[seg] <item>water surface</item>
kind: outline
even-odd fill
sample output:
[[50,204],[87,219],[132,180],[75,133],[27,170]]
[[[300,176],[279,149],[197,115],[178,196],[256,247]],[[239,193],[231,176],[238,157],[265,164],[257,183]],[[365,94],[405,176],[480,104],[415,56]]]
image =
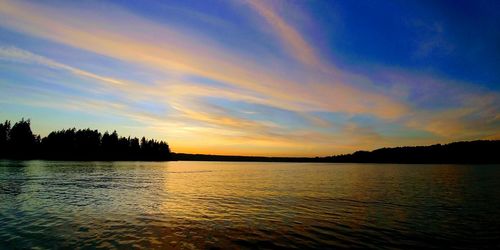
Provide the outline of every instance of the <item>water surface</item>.
[[102,162],[0,161],[0,249],[27,248],[148,248],[244,248],[252,249],[289,248],[341,248],[345,247],[394,248],[500,248],[500,166],[369,164],[190,162]]

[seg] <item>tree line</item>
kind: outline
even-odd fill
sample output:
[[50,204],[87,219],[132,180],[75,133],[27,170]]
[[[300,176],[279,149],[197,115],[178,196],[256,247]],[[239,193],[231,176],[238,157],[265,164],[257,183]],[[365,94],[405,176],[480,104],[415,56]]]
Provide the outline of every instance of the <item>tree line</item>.
[[500,163],[500,140],[478,140],[474,141],[469,141],[455,142],[447,144],[438,144],[427,146],[411,146],[388,148],[382,148],[371,151],[357,151],[351,154],[332,156],[323,158],[324,161],[331,162],[347,162],[370,163],[435,163],[439,164],[444,163],[476,163],[480,164],[495,163]]
[[120,137],[116,132],[101,134],[98,130],[84,129],[69,129],[51,132],[48,136],[42,138],[38,135],[33,134],[30,125],[30,120],[22,120],[12,125],[10,120],[0,124],[0,159],[36,159],[59,160],[138,160],[147,161],[151,160],[160,161],[166,160],[227,161],[286,162],[346,162],[369,163],[500,163],[500,140],[483,140],[459,142],[426,146],[420,146],[385,148],[378,149],[371,151],[358,151],[350,154],[322,157],[270,157],[248,156],[233,156],[171,153],[169,146],[166,142],[143,138]]
[[30,125],[30,120],[23,119],[13,124],[8,120],[0,125],[0,158],[9,159],[36,159],[59,160],[137,160],[150,161],[169,160],[171,155],[169,146],[166,142],[143,138],[120,137],[115,130],[111,133],[107,132],[103,134],[97,130],[87,129],[76,129],[74,128],[51,132],[50,134],[43,138],[33,133]]
[[496,164],[500,163],[500,140],[477,140],[475,141],[469,141],[457,142],[446,144],[438,144],[427,146],[412,146],[388,148],[382,148],[371,151],[357,151],[351,154],[347,154],[323,157],[270,157],[248,156],[208,155],[202,154],[192,154],[172,153],[172,160],[195,161],[241,161],[264,162],[307,162],[330,163],[406,163],[411,164],[424,163],[441,164],[445,163],[466,164]]

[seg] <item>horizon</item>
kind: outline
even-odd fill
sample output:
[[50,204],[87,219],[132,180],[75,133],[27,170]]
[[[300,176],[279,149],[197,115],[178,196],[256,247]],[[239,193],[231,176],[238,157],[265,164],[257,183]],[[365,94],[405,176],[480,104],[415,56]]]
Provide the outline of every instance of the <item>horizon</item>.
[[[164,143],[168,149],[168,156],[162,160],[173,160],[168,158],[171,154],[184,155],[188,155],[188,157],[179,160],[198,161],[189,157],[190,156],[228,157],[270,158],[306,158],[310,159],[348,156],[360,152],[374,152],[380,150],[388,149],[411,148],[420,147],[427,148],[437,146],[447,146],[461,144],[484,143],[489,143],[500,142],[500,140],[481,140],[461,141],[457,141],[446,143],[441,143],[422,145],[403,145],[388,147],[383,147],[369,150],[361,149],[357,149],[347,153],[331,155],[301,156],[282,156],[278,155],[274,156],[252,155],[235,155],[213,154],[190,153],[170,151],[168,142],[151,138],[146,138],[145,136],[133,137],[119,134],[116,130],[108,131],[100,131],[94,128],[75,128],[75,127],[52,131],[47,135],[41,135],[36,133],[36,131],[30,131],[31,119],[22,118],[20,121],[13,121],[7,120],[2,123],[0,121],[0,130],[0,134],[5,136],[4,146],[10,143],[15,143],[15,141],[10,141],[9,136],[11,129],[19,124],[24,123],[28,124],[28,129],[23,131],[28,134],[31,134],[32,142],[36,144],[39,150],[44,148],[44,140],[48,138],[52,134],[59,134],[63,132],[72,130],[73,132],[92,131],[98,137],[100,142],[93,145],[99,147],[104,137],[112,134],[116,135],[117,142],[122,139],[128,140],[128,147],[131,147],[133,143],[131,139],[137,141],[137,146],[142,145],[142,141],[157,143]],[[37,159],[42,155],[35,156],[35,158],[31,155],[30,149],[24,152],[27,159]],[[63,143],[68,141],[67,140],[57,141],[62,144],[50,144],[50,146],[58,145],[60,147],[70,146]],[[29,142],[23,146],[29,147]],[[417,154],[417,157],[422,157],[422,155]],[[13,156],[7,156],[6,160]],[[487,150],[494,150],[494,148],[486,149]],[[86,138],[88,139],[93,137],[91,136]],[[52,140],[56,139],[53,136]],[[124,153],[126,152],[116,151],[119,152]],[[179,159],[172,159],[175,161]],[[77,138],[73,138],[74,141]]]
[[71,128],[116,132],[122,136],[145,137],[168,142],[173,152],[193,154],[293,157],[329,156],[387,147],[429,145],[463,141],[500,139],[500,50],[500,21],[498,17],[499,2],[437,1],[340,2],[268,1],[221,1],[144,2],[134,1],[0,1],[0,119],[15,122],[23,118],[31,118],[33,132],[45,136],[52,131]]

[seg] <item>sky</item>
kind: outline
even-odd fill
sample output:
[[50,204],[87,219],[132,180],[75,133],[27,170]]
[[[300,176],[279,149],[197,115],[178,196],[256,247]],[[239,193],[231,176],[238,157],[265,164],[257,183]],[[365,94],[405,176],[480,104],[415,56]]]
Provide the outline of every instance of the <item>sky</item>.
[[238,155],[288,156],[325,156],[393,146],[433,144],[464,140],[500,139],[500,1],[426,1],[396,0],[378,1],[364,0],[344,1],[254,0],[112,1],[0,0],[0,119],[14,121],[30,117],[33,131],[44,136],[52,131],[73,127],[115,131],[124,136],[148,137],[167,141],[174,152]]

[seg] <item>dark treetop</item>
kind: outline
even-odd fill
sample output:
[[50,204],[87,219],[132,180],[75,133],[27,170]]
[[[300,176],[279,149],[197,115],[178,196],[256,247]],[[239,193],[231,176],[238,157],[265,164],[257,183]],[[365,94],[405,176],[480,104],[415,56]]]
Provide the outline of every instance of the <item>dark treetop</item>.
[[19,159],[39,159],[62,160],[168,160],[170,157],[170,150],[168,144],[162,141],[151,140],[126,137],[119,137],[115,130],[113,133],[106,132],[102,135],[98,130],[84,129],[75,130],[75,128],[52,132],[47,136],[42,138],[38,135],[33,134],[30,127],[30,120],[23,119],[12,126],[9,120],[0,125],[0,158]]

